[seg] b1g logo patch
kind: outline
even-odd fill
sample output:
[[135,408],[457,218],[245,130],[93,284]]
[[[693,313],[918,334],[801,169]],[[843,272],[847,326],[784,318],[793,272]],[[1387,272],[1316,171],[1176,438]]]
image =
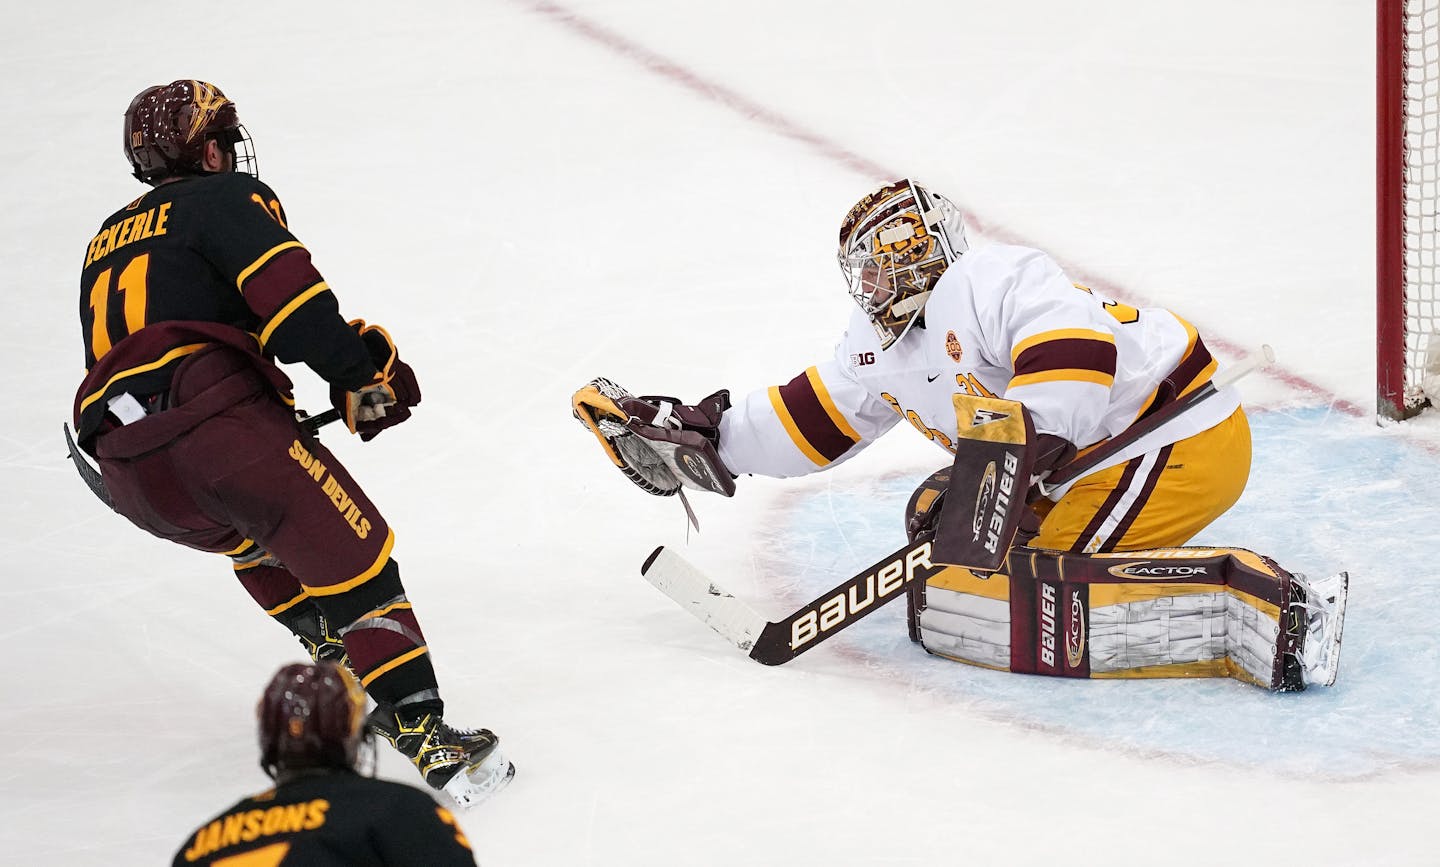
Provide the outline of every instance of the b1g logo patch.
[[954,331],[951,330],[947,332],[945,343],[946,353],[954,363],[958,363],[962,360],[963,354],[963,349]]
[[875,363],[875,352],[867,352],[852,354],[850,356],[850,363],[852,367],[857,367],[871,365]]

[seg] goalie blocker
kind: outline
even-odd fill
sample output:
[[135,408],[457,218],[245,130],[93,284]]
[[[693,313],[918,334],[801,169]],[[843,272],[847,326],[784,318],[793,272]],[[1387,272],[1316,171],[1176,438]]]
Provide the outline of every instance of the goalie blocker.
[[934,527],[935,559],[941,563],[964,566],[985,572],[999,569],[1013,543],[1023,545],[1036,536],[1040,522],[1037,514],[1029,505],[1033,482],[1076,455],[1072,443],[1051,434],[1037,434],[1029,410],[1017,401],[957,394],[953,398],[958,437],[954,462],[943,484],[933,485],[936,475],[927,481],[933,494],[917,512],[917,501],[927,489],[924,484],[912,498],[909,516],[924,519],[910,525],[912,538],[922,527]]

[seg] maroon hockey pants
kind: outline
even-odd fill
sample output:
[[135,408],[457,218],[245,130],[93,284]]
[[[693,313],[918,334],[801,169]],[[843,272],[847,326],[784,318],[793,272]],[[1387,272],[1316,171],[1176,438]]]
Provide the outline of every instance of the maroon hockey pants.
[[232,555],[260,545],[284,564],[284,569],[260,566],[245,588],[271,613],[312,599],[336,627],[363,626],[345,636],[346,650],[357,673],[377,700],[391,702],[436,688],[422,635],[390,557],[394,533],[348,472],[320,442],[305,432],[262,375],[235,353],[219,350],[203,352],[177,374],[171,395],[174,407],[100,434],[94,447],[117,511],[153,535],[205,551]]

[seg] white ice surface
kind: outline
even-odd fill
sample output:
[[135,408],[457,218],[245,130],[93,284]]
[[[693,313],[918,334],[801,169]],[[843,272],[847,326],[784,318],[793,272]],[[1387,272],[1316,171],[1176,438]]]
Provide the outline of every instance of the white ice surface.
[[[193,75],[219,83],[238,103],[269,181],[349,314],[385,323],[420,376],[426,396],[413,421],[371,443],[325,435],[397,529],[397,550],[456,723],[494,727],[521,771],[505,795],[462,819],[484,865],[1421,864],[1438,862],[1429,821],[1440,796],[1440,654],[1431,624],[1438,592],[1435,421],[1378,429],[1367,418],[1373,402],[1373,5],[1351,0],[862,3],[852,1],[283,3],[195,6],[59,1],[7,4],[0,14],[0,287],[4,287],[6,424],[0,434],[0,659],[0,863],[23,865],[164,864],[195,823],[266,781],[254,764],[252,706],[264,679],[299,648],[249,602],[222,561],[147,538],[93,501],[64,459],[59,428],[81,373],[77,278],[84,246],[103,217],[140,192],[120,156],[120,113],[142,86]],[[888,175],[912,174],[959,200],[983,234],[1048,248],[1080,278],[1132,300],[1166,304],[1194,321],[1222,357],[1272,342],[1280,369],[1245,381],[1258,441],[1255,475],[1244,500],[1200,541],[1253,547],[1300,571],[1352,571],[1351,618],[1336,689],[1276,697],[1235,682],[1072,683],[980,671],[926,657],[906,641],[899,609],[887,610],[788,666],[754,665],[647,585],[637,568],[655,544],[673,545],[757,608],[779,617],[897,545],[905,494],[942,456],[905,429],[832,473],[788,483],[742,478],[736,499],[696,498],[704,531],[687,544],[679,505],[641,495],[612,470],[568,413],[568,394],[593,375],[684,398],[780,383],[828,353],[850,310],[832,258],[837,221],[854,200]],[[302,404],[324,408],[324,388],[300,369]],[[381,773],[410,781],[414,772],[386,754]]]

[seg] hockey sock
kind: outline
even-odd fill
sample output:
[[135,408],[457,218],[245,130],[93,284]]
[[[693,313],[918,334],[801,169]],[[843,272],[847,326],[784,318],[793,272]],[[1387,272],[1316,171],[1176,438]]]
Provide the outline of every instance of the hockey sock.
[[376,576],[363,584],[339,594],[314,598],[332,624],[346,624],[339,629],[352,667],[364,688],[379,703],[393,706],[422,704],[437,713],[444,711],[435,675],[423,633],[399,579],[398,564],[392,558]]

